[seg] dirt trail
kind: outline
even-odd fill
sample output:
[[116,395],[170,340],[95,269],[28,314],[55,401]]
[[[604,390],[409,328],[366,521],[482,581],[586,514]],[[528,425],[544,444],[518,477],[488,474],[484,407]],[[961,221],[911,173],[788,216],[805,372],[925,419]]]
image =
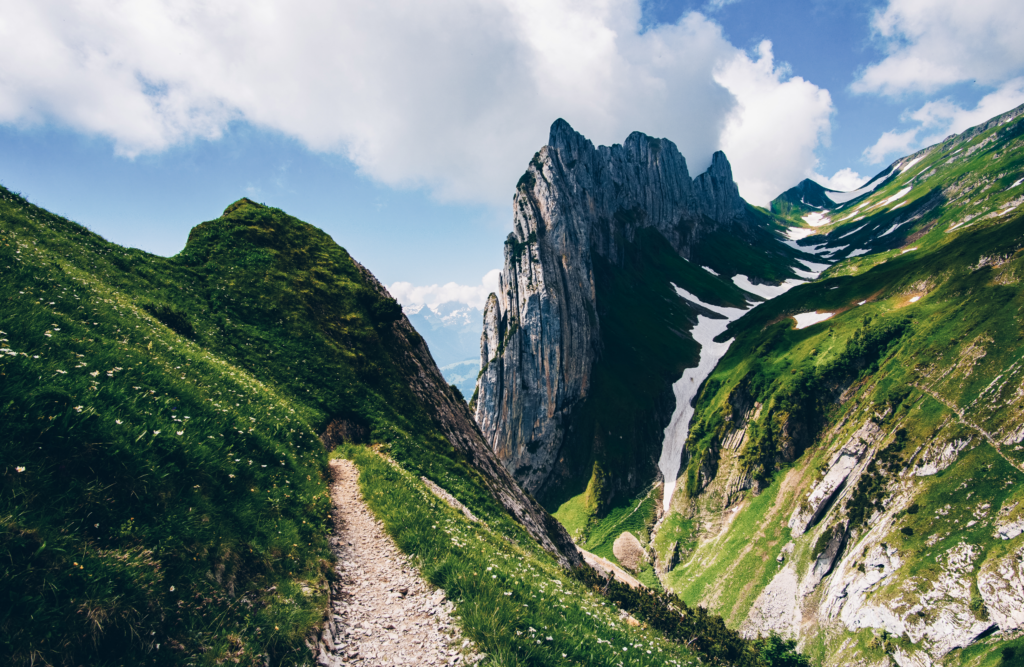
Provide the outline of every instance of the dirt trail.
[[351,461],[336,459],[330,461],[334,527],[331,545],[337,559],[338,580],[331,587],[332,616],[324,631],[318,651],[317,663],[322,667],[336,667],[343,664],[379,665],[461,665],[466,659],[461,650],[470,642],[462,642],[459,629],[450,618],[455,605],[445,599],[444,592],[424,581],[417,570],[398,549],[362,500],[357,482],[358,470]]

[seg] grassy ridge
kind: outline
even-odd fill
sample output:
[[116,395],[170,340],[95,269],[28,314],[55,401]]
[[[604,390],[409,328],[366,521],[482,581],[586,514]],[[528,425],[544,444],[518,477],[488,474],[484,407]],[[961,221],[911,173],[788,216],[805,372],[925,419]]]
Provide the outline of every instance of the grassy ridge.
[[[1024,166],[1024,120],[1019,119],[924,150],[875,192],[829,213],[834,221],[805,243],[848,247],[839,257],[859,248],[873,252],[838,262],[817,281],[793,289],[732,323],[720,339],[735,339],[698,398],[687,447],[692,458],[685,485],[693,497],[666,519],[655,548],[664,555],[674,539],[688,548],[681,564],[663,581],[690,604],[707,604],[736,628],[743,622],[758,595],[784,566],[773,558],[790,537],[786,521],[824,474],[830,455],[869,421],[879,430],[867,453],[872,459],[819,522],[797,539],[785,561],[805,573],[838,524],[851,530],[842,563],[844,578],[863,573],[868,552],[885,544],[899,551],[901,561],[895,573],[867,593],[868,603],[921,610],[906,618],[907,626],[920,627],[954,608],[925,599],[948,566],[951,552],[969,545],[975,574],[967,574],[969,613],[984,621],[986,607],[976,587],[976,572],[1019,547],[1021,536],[1005,542],[994,535],[995,516],[1017,506],[1024,481],[1024,452],[1019,443],[1022,407],[1016,393],[1024,347],[1021,280],[1024,270],[1024,217],[1020,212]],[[923,646],[873,630],[825,632],[823,620],[801,628],[809,652],[828,665],[857,660],[878,661],[897,649],[912,654]],[[997,635],[949,655],[944,664],[1000,664],[984,655],[1017,645]],[[722,451],[722,442],[738,426],[740,415],[756,405],[739,452]],[[761,479],[759,497],[724,491],[726,479],[739,479],[745,472]],[[791,316],[814,311],[833,313],[828,320],[797,331]],[[718,473],[706,489],[695,484],[700,465]],[[828,579],[803,604],[817,607]],[[944,448],[956,446],[951,461],[937,459]],[[766,495],[782,512],[765,512]]]
[[363,270],[323,232],[276,210],[241,199],[220,218],[197,226],[181,254],[166,259],[115,245],[2,189],[0,194],[0,420],[0,473],[4,480],[0,497],[0,660],[17,664],[43,661],[100,664],[212,664],[227,660],[248,664],[303,664],[311,659],[303,641],[324,617],[330,564],[325,535],[328,501],[323,474],[326,458],[317,436],[336,418],[351,423],[366,441],[387,442],[393,458],[442,485],[507,538],[541,551],[493,499],[483,481],[434,426],[390,354],[399,307],[368,286]]

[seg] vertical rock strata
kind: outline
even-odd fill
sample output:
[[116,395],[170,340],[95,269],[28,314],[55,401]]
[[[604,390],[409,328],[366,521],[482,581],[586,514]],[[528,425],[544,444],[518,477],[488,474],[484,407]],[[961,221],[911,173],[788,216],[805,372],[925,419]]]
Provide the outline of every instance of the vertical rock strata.
[[477,388],[476,417],[484,436],[503,464],[526,489],[535,494],[542,491],[572,424],[572,410],[591,390],[594,365],[603,353],[593,264],[598,255],[613,266],[622,264],[625,249],[642,229],[656,229],[683,258],[692,259],[692,248],[702,234],[719,228],[741,230],[747,226],[747,209],[732,178],[731,168],[723,153],[715,153],[708,171],[691,180],[685,160],[672,142],[635,132],[621,145],[596,147],[562,120],[553,123],[548,144],[535,155],[515,192],[513,230],[506,241],[499,292],[487,301],[481,345],[482,372]]

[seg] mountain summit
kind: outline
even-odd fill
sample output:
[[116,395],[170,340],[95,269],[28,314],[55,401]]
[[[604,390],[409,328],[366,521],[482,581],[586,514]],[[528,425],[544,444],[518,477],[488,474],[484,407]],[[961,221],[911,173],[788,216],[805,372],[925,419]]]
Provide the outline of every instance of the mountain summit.
[[561,119],[552,124],[549,141],[532,159],[513,196],[513,231],[506,241],[500,289],[486,304],[481,345],[482,370],[475,400],[476,417],[487,441],[519,482],[553,508],[591,487],[591,511],[655,481],[663,431],[673,411],[672,384],[700,351],[688,333],[695,315],[708,309],[690,306],[673,291],[673,283],[719,305],[741,307],[756,297],[742,291],[732,280],[776,284],[796,276],[789,267],[796,253],[772,233],[770,217],[746,204],[740,197],[726,156],[718,151],[707,171],[691,179],[684,158],[672,142],[633,132],[622,145],[596,147]]

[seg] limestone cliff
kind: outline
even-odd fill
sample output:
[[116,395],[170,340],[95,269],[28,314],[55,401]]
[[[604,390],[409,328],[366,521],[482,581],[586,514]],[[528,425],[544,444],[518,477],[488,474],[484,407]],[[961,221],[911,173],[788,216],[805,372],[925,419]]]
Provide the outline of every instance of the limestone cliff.
[[[632,488],[652,481],[662,431],[674,407],[669,379],[661,377],[650,401],[627,429],[595,428],[602,415],[580,417],[578,407],[594,392],[595,366],[602,358],[628,350],[610,350],[602,319],[613,308],[613,298],[601,293],[601,269],[622,273],[607,280],[622,286],[623,270],[640,247],[666,247],[672,256],[699,262],[701,243],[718,234],[746,246],[759,232],[748,205],[741,199],[725,154],[717,152],[706,172],[691,179],[685,159],[672,142],[633,132],[622,145],[596,147],[562,120],[553,123],[548,144],[535,155],[515,192],[513,230],[506,240],[499,292],[491,296],[485,309],[481,353],[482,369],[475,406],[477,421],[489,445],[526,490],[540,495],[548,488],[554,467],[564,458],[563,444],[574,430],[577,438],[632,441],[635,457],[616,472],[616,484]],[[743,303],[732,284],[723,282],[720,290],[735,303]],[[687,350],[689,326],[682,326],[680,346]],[[719,273],[726,279],[741,268],[725,265]],[[628,446],[599,442],[595,448]],[[561,477],[578,473],[565,465]],[[589,465],[584,455],[573,466]],[[773,246],[766,235],[765,247]]]

